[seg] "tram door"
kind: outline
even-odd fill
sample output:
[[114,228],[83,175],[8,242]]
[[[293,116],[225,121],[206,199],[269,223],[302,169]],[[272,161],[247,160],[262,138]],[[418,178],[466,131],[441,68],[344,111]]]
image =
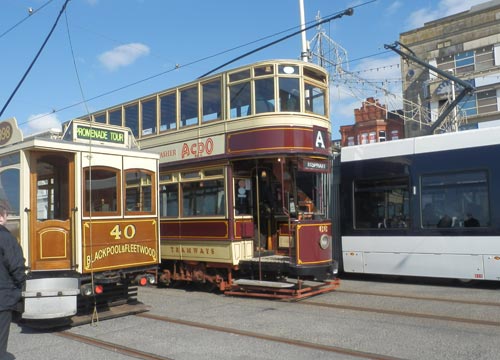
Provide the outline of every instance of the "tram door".
[[30,224],[30,257],[32,270],[66,270],[72,267],[73,248],[72,243],[71,225],[72,213],[75,206],[74,199],[75,195],[74,182],[74,155],[69,153],[51,152],[32,152],[30,157],[31,171],[30,176],[31,206],[29,210]]

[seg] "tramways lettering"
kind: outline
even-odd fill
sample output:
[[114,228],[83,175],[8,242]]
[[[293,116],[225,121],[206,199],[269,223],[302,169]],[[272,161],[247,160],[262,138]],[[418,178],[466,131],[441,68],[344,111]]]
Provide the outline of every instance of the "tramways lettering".
[[202,247],[188,247],[170,246],[170,249],[172,254],[177,253],[189,254],[198,255],[215,255],[215,250],[214,248]]
[[210,137],[205,140],[205,142],[201,141],[189,144],[185,142],[182,146],[182,159],[183,159],[192,155],[198,157],[204,155],[209,155],[213,153],[214,147],[214,140]]

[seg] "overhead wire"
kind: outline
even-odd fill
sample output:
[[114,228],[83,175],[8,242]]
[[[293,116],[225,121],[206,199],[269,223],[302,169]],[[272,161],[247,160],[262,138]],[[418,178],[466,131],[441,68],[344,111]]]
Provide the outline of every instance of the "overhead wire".
[[18,27],[20,25],[28,19],[34,15],[48,5],[55,0],[50,0],[38,8],[36,9],[34,9],[30,8],[28,15],[9,28],[7,30],[0,34],[0,39],[11,31]]
[[[181,68],[185,68],[207,60],[230,52],[262,41],[290,31],[298,28],[298,25],[284,30],[243,44],[195,60],[184,64],[176,64],[174,67],[161,72],[108,91],[86,99],[87,102],[91,102],[98,99],[151,80],[172,72]],[[28,120],[19,124],[25,124],[47,116],[47,115],[56,113],[70,109],[83,104],[83,100],[57,109],[54,108],[51,112],[44,114],[32,117]],[[318,25],[317,19],[309,22],[306,24],[313,24],[300,31],[295,31],[292,36],[294,36],[313,27]],[[391,51],[385,51],[348,61],[350,63],[390,52]],[[264,45],[246,54],[255,52],[271,46],[285,39],[281,38],[269,44]],[[329,22],[343,12],[338,12],[327,17],[324,22]],[[370,0],[352,7],[349,9],[352,9],[363,6],[378,0]],[[284,38],[288,39],[291,35],[288,35]],[[241,55],[238,59],[243,57]]]
[[3,107],[0,112],[0,118],[11,101],[24,81],[34,65],[40,55],[55,29],[58,23],[61,16],[70,0],[65,0],[65,1],[49,33],[46,37],[42,45],[37,53],[35,57],[32,61],[16,87],[9,97],[7,101]]

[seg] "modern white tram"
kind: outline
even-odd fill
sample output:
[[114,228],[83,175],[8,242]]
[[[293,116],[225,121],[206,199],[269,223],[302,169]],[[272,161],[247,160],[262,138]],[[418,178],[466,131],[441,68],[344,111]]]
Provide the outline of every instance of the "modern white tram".
[[337,238],[336,249],[341,248],[342,259],[338,259],[344,272],[444,278],[487,280],[500,280],[500,127],[427,136],[341,148],[338,210],[340,227]]

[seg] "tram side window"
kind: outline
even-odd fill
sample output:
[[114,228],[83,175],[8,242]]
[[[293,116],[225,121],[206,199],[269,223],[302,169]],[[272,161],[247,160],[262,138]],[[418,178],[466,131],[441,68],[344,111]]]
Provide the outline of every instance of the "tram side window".
[[156,97],[142,102],[142,136],[156,134],[157,130],[157,106]]
[[84,198],[83,200],[85,212],[87,216],[91,213],[113,213],[117,214],[119,206],[118,202],[120,198],[119,189],[119,182],[120,178],[118,170],[109,168],[97,168],[94,167],[85,169],[84,174],[85,179],[84,186]]
[[486,171],[478,171],[474,172],[469,172],[427,175],[421,177],[421,223],[423,228],[448,228],[490,226],[489,199],[489,187],[487,173]]
[[306,111],[314,113],[322,116],[326,116],[326,106],[325,97],[326,89],[310,84],[306,83],[304,91],[305,95],[305,103]]
[[113,125],[122,126],[122,111],[121,106],[120,108],[113,110],[109,112],[109,124]]
[[132,104],[125,107],[125,126],[130,128],[132,131],[133,135],[137,138],[138,138],[139,132],[139,121],[138,117],[139,113],[138,108],[138,103],[134,103],[136,104]]
[[171,93],[173,94],[168,94],[160,97],[160,131],[173,130],[177,128],[176,119],[177,108],[176,101],[176,93]]
[[172,184],[164,184],[160,186],[160,216],[165,217],[178,217],[179,213],[179,198],[178,183]]
[[223,178],[219,180],[211,180],[195,181],[182,183],[182,202],[183,216],[209,216],[224,215],[225,211],[225,198],[224,183]]
[[153,203],[154,192],[153,189],[153,178],[150,172],[142,170],[127,170],[125,174],[125,184],[126,192],[125,197],[126,213],[134,213],[138,212],[145,213],[150,213],[154,212]]
[[256,113],[274,112],[275,108],[274,89],[274,78],[265,78],[263,79],[255,80],[255,103]]
[[203,107],[203,111],[202,120],[204,122],[213,120],[217,120],[221,119],[221,79],[219,78],[214,81],[202,84]]
[[20,190],[20,174],[19,169],[15,168],[10,168],[0,172],[0,203],[8,208],[9,216],[19,216]]
[[251,115],[251,100],[250,81],[236,84],[230,86],[230,118],[232,119],[241,117]]
[[180,117],[181,122],[180,126],[183,127],[198,124],[198,87],[191,87],[180,91]]
[[380,179],[357,181],[354,185],[354,228],[361,229],[409,228],[409,180],[406,176],[402,178]]

